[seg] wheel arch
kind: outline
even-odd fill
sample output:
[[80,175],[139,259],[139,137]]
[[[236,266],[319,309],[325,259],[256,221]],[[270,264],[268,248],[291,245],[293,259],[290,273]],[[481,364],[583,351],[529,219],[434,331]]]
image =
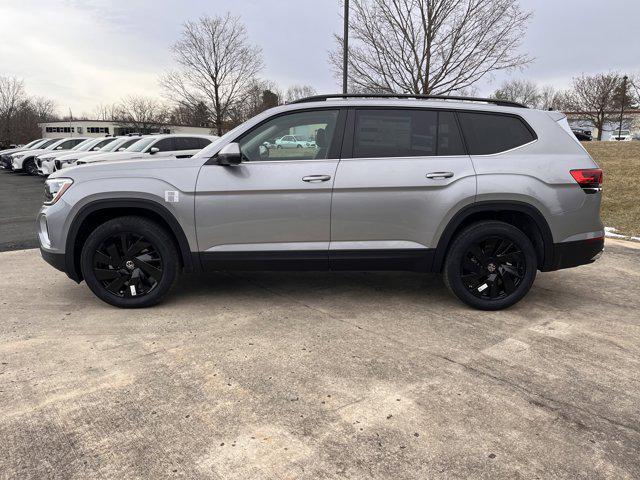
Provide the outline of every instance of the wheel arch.
[[449,247],[457,233],[467,226],[478,221],[487,220],[500,220],[520,228],[531,240],[534,245],[538,259],[538,268],[542,271],[550,269],[553,262],[553,237],[549,226],[545,218],[537,208],[524,202],[510,201],[489,201],[476,203],[464,207],[454,215],[444,229],[436,247],[432,270],[438,272],[442,270]]
[[82,207],[73,219],[69,228],[65,244],[65,269],[68,276],[78,283],[83,280],[80,264],[80,253],[85,240],[97,225],[114,218],[122,216],[139,215],[151,219],[166,228],[171,235],[180,254],[182,268],[187,272],[193,272],[197,268],[192,255],[186,235],[174,215],[165,207],[151,200],[143,199],[106,199],[93,201]]

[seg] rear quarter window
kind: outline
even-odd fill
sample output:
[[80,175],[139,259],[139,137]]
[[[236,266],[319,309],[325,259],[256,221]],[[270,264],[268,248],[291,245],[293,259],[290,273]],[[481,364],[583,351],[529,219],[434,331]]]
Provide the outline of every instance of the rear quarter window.
[[458,116],[468,148],[471,155],[483,155],[499,153],[530,143],[536,139],[535,135],[523,120],[517,116],[487,113],[458,112]]

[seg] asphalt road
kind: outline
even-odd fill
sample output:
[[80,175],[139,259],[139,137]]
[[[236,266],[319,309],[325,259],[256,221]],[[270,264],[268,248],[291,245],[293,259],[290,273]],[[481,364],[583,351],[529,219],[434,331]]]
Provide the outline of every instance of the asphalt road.
[[130,311],[113,309],[94,298],[84,284],[77,285],[44,263],[36,250],[0,253],[0,478],[211,478],[220,479],[331,478],[640,479],[640,252],[637,245],[609,241],[604,258],[592,265],[560,272],[540,274],[528,298],[506,312],[477,312],[460,305],[448,294],[438,277],[404,273],[272,273],[218,274],[184,277],[168,301],[153,309]]
[[38,243],[35,224],[36,216],[42,204],[44,178],[31,176],[20,173],[12,173],[0,168],[0,252],[4,251],[38,247]]

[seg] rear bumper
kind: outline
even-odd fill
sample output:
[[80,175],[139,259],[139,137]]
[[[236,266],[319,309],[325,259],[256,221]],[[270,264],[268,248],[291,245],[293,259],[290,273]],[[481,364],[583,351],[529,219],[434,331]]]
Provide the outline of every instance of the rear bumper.
[[592,263],[598,258],[600,253],[604,251],[604,237],[590,239],[570,242],[566,242],[554,244],[553,264],[549,270],[556,270],[570,268]]

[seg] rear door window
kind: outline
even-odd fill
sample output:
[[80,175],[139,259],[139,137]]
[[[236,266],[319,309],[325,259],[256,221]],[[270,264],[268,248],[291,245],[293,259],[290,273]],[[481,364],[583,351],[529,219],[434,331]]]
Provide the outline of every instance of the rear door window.
[[530,143],[537,138],[521,118],[511,115],[484,113],[460,112],[458,114],[470,155],[482,155],[500,153]]
[[419,109],[362,109],[356,111],[353,158],[375,158],[464,155],[465,151],[461,135],[454,114],[446,111]]

